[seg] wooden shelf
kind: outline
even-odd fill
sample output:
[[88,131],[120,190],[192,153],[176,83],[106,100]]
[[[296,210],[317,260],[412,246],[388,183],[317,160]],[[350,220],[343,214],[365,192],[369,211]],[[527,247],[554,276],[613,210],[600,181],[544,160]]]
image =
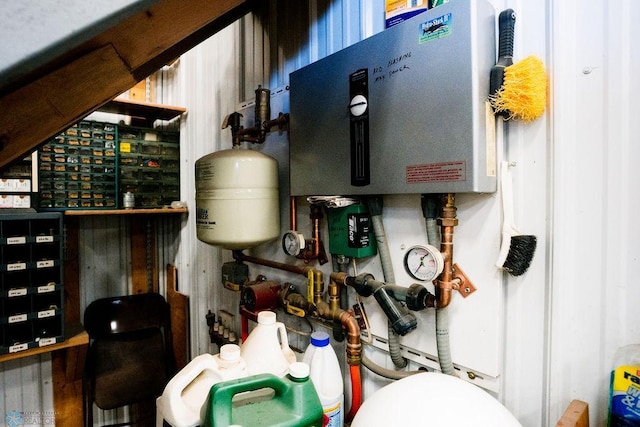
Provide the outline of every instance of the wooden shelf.
[[186,112],[186,108],[161,104],[152,103],[122,98],[115,98],[98,108],[97,111],[112,113],[147,119],[151,124],[156,120],[170,120]]
[[31,356],[79,346],[86,345],[89,341],[88,334],[80,324],[67,327],[66,335],[70,337],[62,342],[46,346],[13,353],[0,355],[0,363]]
[[68,210],[64,212],[64,216],[94,216],[117,215],[146,215],[169,214],[180,214],[189,212],[187,208],[146,208],[144,209],[126,209],[104,210]]

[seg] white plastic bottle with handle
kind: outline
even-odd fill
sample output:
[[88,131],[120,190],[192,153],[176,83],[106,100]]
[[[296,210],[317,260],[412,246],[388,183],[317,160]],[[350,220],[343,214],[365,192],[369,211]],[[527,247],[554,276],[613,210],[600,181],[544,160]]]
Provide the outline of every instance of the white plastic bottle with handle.
[[310,376],[321,402],[325,416],[330,420],[326,427],[342,427],[344,424],[344,381],[337,356],[330,343],[330,337],[328,333],[323,331],[316,331],[311,334],[311,342],[304,353],[303,362],[310,366]]
[[269,311],[260,311],[257,316],[258,323],[248,336],[246,340],[241,346],[241,356],[245,361],[250,375],[254,375],[264,373],[271,373],[282,378],[288,374],[290,364],[296,362],[296,357],[294,352],[289,346],[287,333],[284,324],[276,321],[276,313]]

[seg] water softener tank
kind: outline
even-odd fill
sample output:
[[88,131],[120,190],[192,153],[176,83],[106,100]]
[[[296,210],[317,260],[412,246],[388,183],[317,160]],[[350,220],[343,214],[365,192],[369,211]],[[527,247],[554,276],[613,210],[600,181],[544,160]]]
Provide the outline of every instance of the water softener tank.
[[196,187],[196,228],[198,240],[232,250],[249,248],[276,238],[280,234],[278,191],[278,165],[275,159],[265,154],[251,150],[235,148],[211,153],[197,160],[195,165]]

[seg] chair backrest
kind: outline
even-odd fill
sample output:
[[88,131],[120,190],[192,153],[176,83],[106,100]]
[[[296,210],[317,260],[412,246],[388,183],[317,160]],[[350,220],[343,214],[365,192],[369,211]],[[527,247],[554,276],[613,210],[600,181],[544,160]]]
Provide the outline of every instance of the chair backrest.
[[91,338],[100,338],[108,335],[154,328],[162,328],[168,323],[168,304],[162,295],[155,293],[140,294],[114,297],[95,300],[85,309],[84,320],[84,326]]
[[162,295],[153,293],[98,299],[85,308],[84,326],[89,335],[90,345],[85,372],[88,403],[94,402],[100,409],[111,409],[155,398],[161,394],[167,382],[175,373],[175,362],[173,355],[170,328],[169,306]]

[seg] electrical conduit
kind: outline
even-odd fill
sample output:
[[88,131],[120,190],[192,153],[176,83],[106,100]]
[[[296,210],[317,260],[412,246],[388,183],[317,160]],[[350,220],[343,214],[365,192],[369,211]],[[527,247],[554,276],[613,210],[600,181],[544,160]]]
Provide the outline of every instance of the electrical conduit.
[[[395,283],[395,279],[392,265],[390,252],[382,218],[383,201],[381,196],[375,196],[367,199],[367,202],[371,218],[384,277],[384,281],[388,283]],[[390,357],[394,364],[398,368],[405,368],[408,362],[402,357],[398,335],[388,320],[388,341]]]

